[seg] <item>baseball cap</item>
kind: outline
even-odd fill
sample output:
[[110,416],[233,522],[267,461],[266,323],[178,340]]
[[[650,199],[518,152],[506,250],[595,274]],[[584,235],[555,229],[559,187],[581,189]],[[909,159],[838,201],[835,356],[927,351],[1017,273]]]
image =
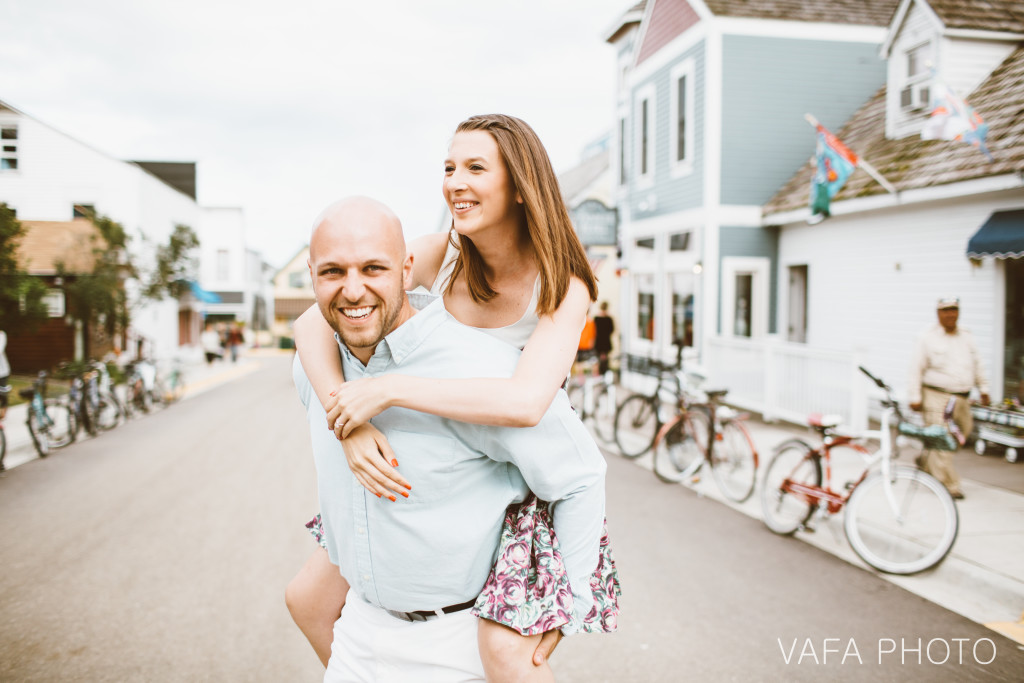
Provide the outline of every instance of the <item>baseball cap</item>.
[[937,303],[937,309],[959,308],[959,304],[960,302],[958,297],[945,297],[939,299]]

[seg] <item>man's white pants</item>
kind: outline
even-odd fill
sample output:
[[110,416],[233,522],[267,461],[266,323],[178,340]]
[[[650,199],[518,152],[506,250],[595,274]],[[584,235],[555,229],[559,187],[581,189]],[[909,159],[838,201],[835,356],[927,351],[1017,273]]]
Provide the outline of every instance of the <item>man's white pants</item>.
[[478,620],[469,609],[426,621],[407,622],[392,616],[385,611],[367,603],[350,590],[341,616],[335,624],[331,656],[324,679],[325,683],[371,682],[380,683],[449,683],[485,680],[479,652],[477,636]]

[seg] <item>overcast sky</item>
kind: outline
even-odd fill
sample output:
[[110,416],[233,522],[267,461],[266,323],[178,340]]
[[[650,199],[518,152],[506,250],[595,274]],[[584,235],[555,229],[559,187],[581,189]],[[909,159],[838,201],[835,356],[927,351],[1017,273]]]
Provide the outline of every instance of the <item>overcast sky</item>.
[[613,118],[614,49],[602,37],[635,0],[395,0],[237,0],[0,0],[0,99],[114,158],[197,162],[198,200],[204,206],[241,206],[245,212],[249,241],[273,266],[282,266],[307,240],[310,221],[331,200],[352,193],[369,194],[393,206],[411,237],[436,230],[444,211],[440,193],[444,157],[454,126],[471,114],[499,112],[520,116],[537,130],[559,173],[576,164],[583,147],[610,130]]

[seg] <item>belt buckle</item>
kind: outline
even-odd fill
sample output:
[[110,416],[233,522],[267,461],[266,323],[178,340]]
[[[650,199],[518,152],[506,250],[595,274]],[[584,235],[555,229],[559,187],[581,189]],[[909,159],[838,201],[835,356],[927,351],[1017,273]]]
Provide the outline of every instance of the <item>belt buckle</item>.
[[426,616],[413,612],[408,612],[392,610],[385,610],[392,616],[405,622],[423,622],[427,621],[431,618],[434,618],[434,615]]

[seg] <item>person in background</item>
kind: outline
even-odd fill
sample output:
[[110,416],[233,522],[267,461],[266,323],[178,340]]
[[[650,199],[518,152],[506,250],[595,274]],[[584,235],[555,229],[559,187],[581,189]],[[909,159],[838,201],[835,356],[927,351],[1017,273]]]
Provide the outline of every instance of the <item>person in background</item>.
[[[989,388],[974,338],[967,330],[958,327],[959,299],[954,297],[939,299],[937,305],[938,324],[930,328],[919,338],[908,383],[909,404],[911,409],[922,412],[926,425],[944,424],[944,412],[950,399],[956,399],[952,418],[966,438],[973,431],[973,420],[968,399],[971,389],[978,387],[982,405],[990,405]],[[918,465],[941,481],[955,498],[960,499],[964,497],[959,476],[954,467],[952,451],[925,450],[918,459]]]
[[243,343],[244,339],[240,322],[237,322],[230,326],[227,333],[227,338],[226,342],[230,353],[231,359],[233,363],[237,361],[239,350]]
[[609,358],[612,348],[612,337],[615,327],[613,320],[608,313],[608,301],[602,301],[599,306],[599,313],[593,319],[595,330],[594,349],[598,356],[599,362],[598,373],[603,374],[609,370]]
[[576,362],[583,362],[593,357],[594,351],[596,329],[594,320],[588,317],[585,322],[578,345],[576,358]]
[[204,352],[207,364],[211,365],[213,361],[222,358],[222,349],[220,336],[215,329],[212,323],[206,323],[204,330],[200,337],[200,342]]
[[8,396],[11,388],[9,383],[10,367],[6,354],[7,335],[5,331],[0,330],[0,419],[4,418],[8,404]]

